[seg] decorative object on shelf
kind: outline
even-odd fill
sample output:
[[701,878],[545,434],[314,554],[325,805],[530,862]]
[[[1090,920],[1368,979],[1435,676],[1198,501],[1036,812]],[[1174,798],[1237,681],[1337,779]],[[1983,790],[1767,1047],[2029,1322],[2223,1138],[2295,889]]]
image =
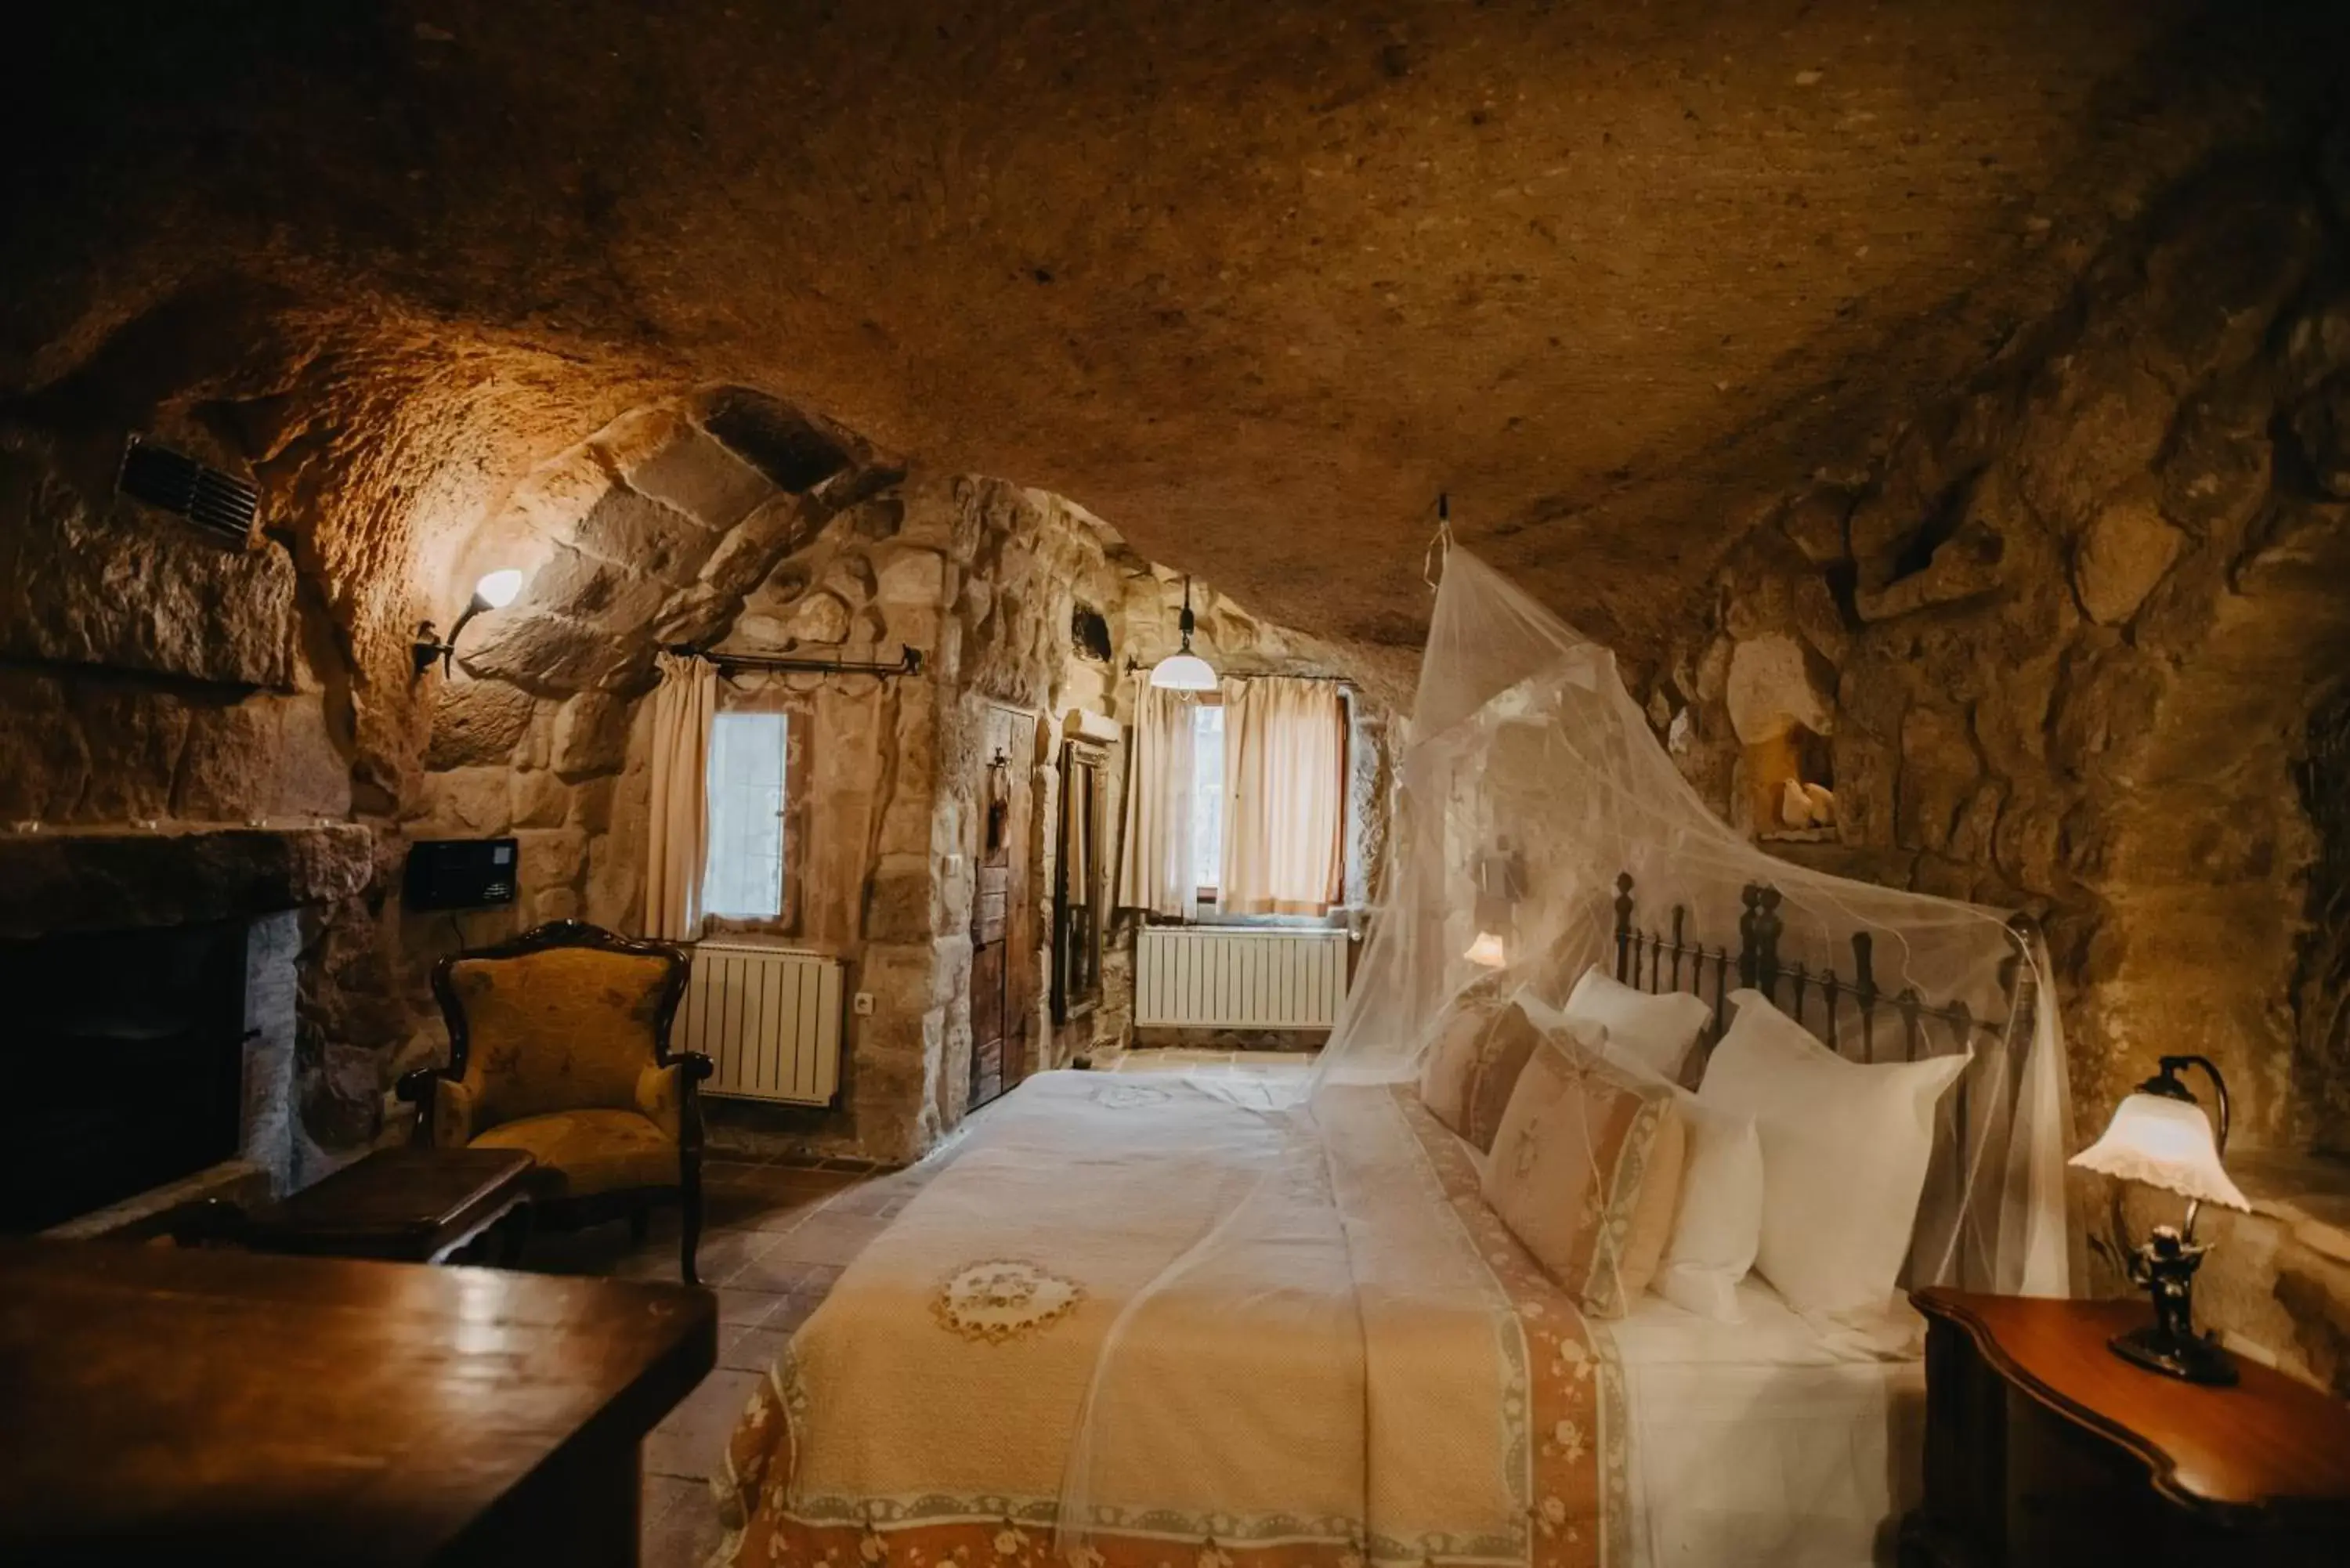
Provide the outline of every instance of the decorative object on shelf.
[[1782,787],[1781,822],[1786,829],[1802,830],[1832,826],[1835,820],[1834,794],[1825,786],[1790,776]]
[[[2102,1137],[2071,1159],[2071,1165],[2176,1193],[2189,1199],[2182,1227],[2159,1225],[2128,1255],[2128,1276],[2153,1297],[2155,1323],[2116,1336],[2109,1344],[2116,1354],[2141,1366],[2200,1384],[2234,1384],[2239,1378],[2234,1361],[2215,1339],[2194,1331],[2191,1315],[2191,1282],[2210,1244],[2193,1241],[2199,1207],[2207,1201],[2249,1212],[2250,1203],[2225,1172],[2221,1160],[2230,1125],[2230,1097],[2216,1064],[2198,1054],[2160,1057],[2158,1073],[2121,1101]],[[2178,1075],[2189,1065],[2199,1067],[2211,1080],[2219,1110],[2217,1132]]]
[[1160,660],[1150,671],[1149,684],[1156,688],[1181,691],[1204,692],[1217,691],[1220,682],[1212,667],[1191,649],[1197,624],[1191,602],[1191,579],[1186,576],[1183,608],[1180,617],[1180,650]]
[[182,517],[219,543],[240,548],[249,546],[257,513],[258,491],[231,475],[135,435],[128,441],[117,480],[118,493]]
[[446,674],[452,666],[456,641],[470,620],[484,610],[505,607],[518,596],[524,575],[516,568],[504,568],[487,573],[478,580],[469,604],[455,621],[445,640],[439,637],[430,620],[421,622],[412,649],[415,673],[421,676],[438,659]]

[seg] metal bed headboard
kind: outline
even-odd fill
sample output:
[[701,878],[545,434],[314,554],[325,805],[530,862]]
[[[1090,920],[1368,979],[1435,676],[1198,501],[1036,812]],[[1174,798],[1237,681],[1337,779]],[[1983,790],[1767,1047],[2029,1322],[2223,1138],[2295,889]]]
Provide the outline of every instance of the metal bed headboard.
[[1705,1001],[1710,969],[1713,1018],[1690,1071],[1700,1071],[1722,1035],[1728,992],[1751,986],[1840,1054],[1866,1064],[1967,1052],[1971,1057],[1940,1105],[1946,1120],[1935,1148],[1934,1168],[1962,1195],[1967,1194],[1970,1154],[1978,1137],[2002,1137],[2012,1126],[2030,1048],[1976,1051],[1978,1040],[1997,1045],[2015,1028],[2031,1029],[2039,1005],[2037,966],[2022,962],[2036,936],[2029,917],[2017,914],[2005,922],[2010,949],[1997,973],[2006,1015],[1978,1017],[1963,998],[1929,999],[1912,983],[1888,995],[1874,972],[1874,938],[1867,930],[1851,933],[1852,969],[1848,978],[1825,963],[1815,969],[1780,956],[1782,893],[1767,883],[1747,884],[1742,890],[1738,950],[1689,940],[1687,908],[1673,906],[1666,929],[1644,929],[1636,921],[1632,876],[1618,876],[1614,901],[1617,979],[1652,992],[1684,988]]
[[[1825,964],[1817,969],[1783,961],[1779,949],[1783,929],[1781,891],[1768,884],[1748,884],[1742,889],[1738,950],[1689,939],[1687,907],[1672,906],[1668,929],[1643,929],[1635,919],[1634,879],[1627,871],[1617,877],[1614,904],[1617,980],[1651,993],[1685,989],[1712,1005],[1715,1019],[1705,1042],[1709,1049],[1721,1036],[1729,991],[1752,987],[1835,1050],[1866,1063],[1898,1059],[1914,1061],[1926,1053],[1928,1023],[1947,1025],[1954,1044],[1970,1048],[1978,1032],[1993,1040],[2005,1037],[2012,1019],[2028,1018],[2035,1002],[2029,971],[2019,962],[2031,937],[2028,918],[2018,915],[2007,923],[2012,950],[2001,967],[2001,986],[2009,1000],[2009,1016],[1978,1018],[1965,1001],[1930,1002],[1913,984],[1888,994],[1874,974],[1872,933],[1858,930],[1849,937],[1854,963],[1849,979]],[[1898,1023],[1899,1055],[1879,1051],[1880,1019],[1889,1034]],[[1847,1008],[1855,1020],[1856,1042],[1847,1043],[1839,1025]],[[1709,968],[1712,981],[1710,1000],[1706,983]],[[1816,1002],[1820,1017],[1807,1017]]]

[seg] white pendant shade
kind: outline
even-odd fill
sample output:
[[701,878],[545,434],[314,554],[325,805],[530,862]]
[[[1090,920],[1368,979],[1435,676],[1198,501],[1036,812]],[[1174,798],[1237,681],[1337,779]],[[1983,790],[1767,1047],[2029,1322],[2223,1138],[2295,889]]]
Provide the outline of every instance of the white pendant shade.
[[1215,672],[1205,659],[1187,650],[1162,659],[1152,670],[1149,683],[1154,688],[1184,691],[1204,692],[1216,691],[1220,684]]
[[2249,1211],[2251,1204],[2222,1168],[2210,1121],[2198,1104],[2157,1095],[2133,1094],[2122,1100],[2103,1137],[2068,1162],[2074,1166],[2160,1189],[2184,1197]]
[[515,568],[505,568],[490,572],[480,578],[475,586],[474,594],[490,608],[502,608],[510,604],[518,594],[523,579],[523,572]]
[[1498,969],[1505,967],[1507,961],[1505,943],[1501,936],[1490,931],[1480,931],[1463,956],[1468,961],[1486,968]]

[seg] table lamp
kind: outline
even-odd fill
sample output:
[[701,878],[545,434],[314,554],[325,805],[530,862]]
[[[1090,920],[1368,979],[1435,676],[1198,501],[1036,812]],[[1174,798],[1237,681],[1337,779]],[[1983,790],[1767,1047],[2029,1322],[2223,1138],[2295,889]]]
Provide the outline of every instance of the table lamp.
[[[2250,1202],[2225,1173],[2220,1158],[2229,1130],[2230,1101],[2224,1080],[2212,1062],[2199,1055],[2161,1056],[2158,1072],[2121,1101],[2102,1137],[2069,1161],[2074,1166],[2163,1189],[2189,1199],[2182,1228],[2157,1225],[2147,1241],[2130,1252],[2129,1278],[2152,1294],[2155,1322],[2109,1341],[2115,1353],[2141,1366],[2200,1384],[2234,1384],[2239,1376],[2232,1359],[2215,1338],[2196,1333],[2191,1321],[2191,1282],[2208,1246],[2192,1240],[2199,1207],[2207,1201],[2250,1212]],[[2200,1068],[2212,1083],[2219,1112],[2217,1132],[2178,1075],[2189,1065]]]

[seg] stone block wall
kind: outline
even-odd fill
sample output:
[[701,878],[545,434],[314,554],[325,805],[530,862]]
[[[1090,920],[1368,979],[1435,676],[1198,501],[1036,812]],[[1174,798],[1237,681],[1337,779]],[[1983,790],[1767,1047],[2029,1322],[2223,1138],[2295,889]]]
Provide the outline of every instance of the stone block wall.
[[[555,417],[528,393],[489,396],[465,350],[418,339],[396,373],[381,360],[237,363],[234,439],[218,434],[218,375],[178,366],[182,390],[138,406],[78,396],[60,406],[110,413],[0,423],[0,824],[90,828],[360,822],[369,864],[298,919],[296,1065],[284,1087],[311,1176],[406,1129],[386,1092],[400,1072],[446,1054],[427,979],[439,958],[565,916],[635,931],[642,910],[653,655],[663,643],[890,660],[906,645],[928,657],[920,680],[745,677],[730,699],[794,717],[790,903],[775,933],[842,956],[877,1009],[849,1020],[841,1100],[827,1113],[720,1106],[721,1138],[902,1159],[922,1149],[963,1113],[970,1050],[970,923],[983,768],[975,736],[991,703],[1035,714],[1035,929],[1049,933],[1059,730],[1072,708],[1123,718],[1133,689],[1124,665],[1170,650],[1180,584],[1070,503],[999,481],[907,471],[853,435],[741,387],[623,402],[584,439],[519,463]],[[265,532],[241,551],[111,495],[124,429],[140,428],[219,466],[265,480]],[[522,846],[518,899],[501,911],[406,913],[398,888],[414,839],[510,834]],[[1238,610],[1201,584],[1202,649],[1232,671],[1343,669],[1334,653]],[[1108,995],[1083,1034],[1050,1029],[1041,947],[1031,1035],[1046,1061],[1124,1037],[1132,971],[1121,940],[1108,953]],[[481,574],[510,566],[526,574],[515,602],[467,623],[451,669],[412,670],[407,647],[424,616],[445,634]],[[1082,602],[1111,625],[1111,662],[1079,656],[1070,621]]]
[[[920,678],[742,672],[723,687],[723,704],[789,715],[785,913],[756,930],[838,956],[874,1011],[847,1019],[839,1099],[828,1111],[714,1101],[713,1137],[723,1146],[902,1160],[920,1153],[964,1114],[971,1057],[971,931],[988,713],[1003,706],[1035,716],[1039,743],[1028,758],[1036,948],[1032,1066],[1059,1065],[1075,1051],[1123,1043],[1131,1012],[1130,927],[1109,943],[1104,1002],[1080,1033],[1057,1032],[1049,1020],[1049,940],[1061,734],[1073,710],[1126,720],[1137,685],[1125,666],[1172,651],[1181,580],[1135,556],[1113,530],[1062,498],[991,479],[903,470],[837,433],[775,434],[798,416],[736,388],[630,412],[527,476],[504,505],[441,553],[450,602],[478,572],[515,565],[529,573],[516,603],[468,627],[452,675],[435,682],[421,774],[400,811],[404,838],[514,834],[523,860],[516,905],[506,912],[392,918],[411,1010],[402,1063],[440,1059],[446,1034],[425,1000],[424,974],[439,955],[567,915],[628,931],[639,928],[646,854],[653,649],[673,641],[743,653],[890,661],[907,646],[925,656]],[[1336,651],[1259,619],[1198,585],[1201,650],[1231,673],[1342,672]],[[1384,712],[1367,701],[1358,711],[1357,881],[1366,881],[1383,830]],[[1109,622],[1113,658],[1097,662],[1075,648],[1071,621],[1081,604]],[[1123,786],[1121,745],[1107,780],[1114,830]]]
[[[1705,618],[1649,677],[1649,713],[1687,774],[1736,819],[1759,833],[1777,826],[1747,788],[1756,727],[1794,720],[1825,736],[1838,816],[1825,843],[1773,842],[1785,857],[1860,877],[2035,913],[2050,935],[2068,1040],[2076,1147],[2164,1053],[2210,1055],[2230,1076],[2241,1149],[2350,1156],[2350,1052],[2343,950],[2342,677],[2350,667],[2350,469],[2334,412],[2350,398],[2350,267],[2344,190],[2285,163],[2228,170],[2175,192],[2088,268],[2065,312],[2008,335],[1968,385],[1882,438],[1870,458],[1781,499],[1720,569]],[[2335,1312],[2350,1302],[2350,1273],[2288,1241],[2253,1249],[2269,1272],[2216,1293],[2253,1341],[2278,1348],[2277,1269],[2334,1280]],[[2350,1165],[2293,1163],[2294,1179],[2350,1191]],[[2104,1210],[2083,1192],[2085,1226],[2099,1228]]]
[[2012,334],[1969,387],[1886,438],[1880,456],[1783,499],[1721,569],[1709,614],[1648,681],[1650,712],[1690,777],[1759,832],[1741,789],[1752,714],[1796,718],[1826,735],[1839,822],[1830,845],[1781,844],[1783,853],[1892,884],[2034,911],[2046,921],[2067,1000],[2077,1113],[2095,1123],[2162,1052],[2203,1051],[2230,1072],[2247,1143],[2345,1147],[2331,1083],[2350,1081],[2338,1033],[2312,1039],[2303,1023],[2324,1001],[2297,999],[2314,897],[2330,908],[2322,825],[2303,804],[2317,711],[2350,654],[2350,487],[2336,494],[2324,411],[2350,380],[2350,281],[2325,192],[2289,170],[2264,170],[2180,191],[2089,272],[2064,317]]
[[[112,494],[120,439],[73,428],[0,424],[0,832],[23,844],[62,834],[58,848],[76,887],[49,887],[19,854],[8,865],[27,881],[7,889],[11,931],[203,918],[265,917],[271,985],[252,999],[267,1028],[254,1124],[268,1126],[275,1179],[314,1178],[364,1149],[375,1133],[377,1040],[341,1027],[354,1011],[336,1005],[323,977],[367,912],[346,867],[315,880],[334,891],[296,912],[278,900],[178,911],[170,890],[212,877],[233,886],[245,846],[297,856],[309,827],[347,818],[353,809],[352,742],[338,691],[347,679],[316,605],[305,601],[294,551],[274,537],[238,549]],[[162,422],[175,443],[215,462],[231,460],[200,427]]]

